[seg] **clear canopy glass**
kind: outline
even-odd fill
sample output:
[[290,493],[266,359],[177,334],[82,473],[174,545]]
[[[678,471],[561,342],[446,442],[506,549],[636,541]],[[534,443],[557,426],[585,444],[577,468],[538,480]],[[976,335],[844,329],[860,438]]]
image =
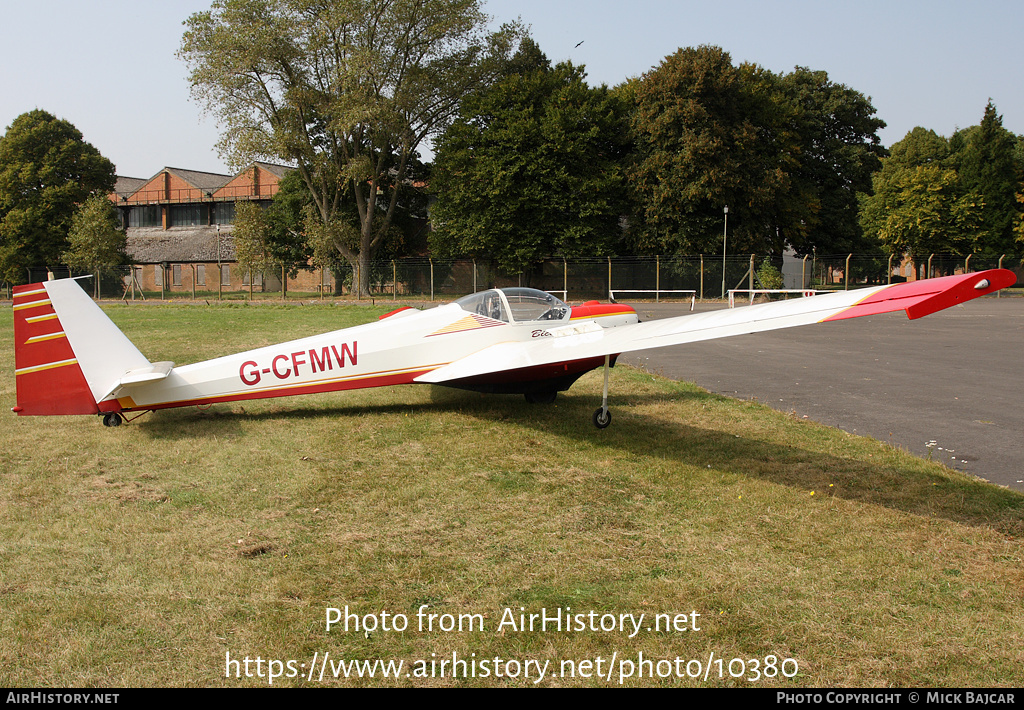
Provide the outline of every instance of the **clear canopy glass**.
[[463,310],[506,322],[556,321],[569,320],[571,313],[569,306],[555,296],[540,290],[527,288],[507,288],[489,290],[470,295],[455,301]]

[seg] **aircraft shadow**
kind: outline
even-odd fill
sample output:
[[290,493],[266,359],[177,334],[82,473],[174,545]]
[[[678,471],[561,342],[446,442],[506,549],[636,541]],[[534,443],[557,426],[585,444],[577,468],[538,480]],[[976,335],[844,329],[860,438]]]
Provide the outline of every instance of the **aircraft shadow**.
[[[529,428],[544,436],[555,436],[578,445],[582,441],[639,455],[652,455],[677,464],[766,481],[827,496],[885,507],[906,513],[993,529],[1013,537],[1024,536],[1024,495],[968,477],[947,475],[941,468],[923,467],[908,473],[905,466],[895,469],[885,461],[889,454],[871,458],[846,457],[765,441],[750,435],[702,427],[640,412],[646,405],[681,405],[724,397],[700,391],[640,394],[609,398],[614,421],[608,429],[596,430],[590,419],[601,398],[586,394],[559,394],[556,405],[528,404],[520,395],[487,395],[433,386],[426,398],[420,394],[403,403],[401,395],[391,401],[315,406],[293,406],[295,399],[284,398],[280,407],[261,405],[247,412],[244,402],[203,411],[173,409],[143,418],[138,425],[154,438],[184,439],[243,433],[246,422],[307,420],[325,418],[344,419],[371,415],[462,414],[493,423],[496,431],[511,425]],[[395,388],[396,392],[414,391],[422,388]]]

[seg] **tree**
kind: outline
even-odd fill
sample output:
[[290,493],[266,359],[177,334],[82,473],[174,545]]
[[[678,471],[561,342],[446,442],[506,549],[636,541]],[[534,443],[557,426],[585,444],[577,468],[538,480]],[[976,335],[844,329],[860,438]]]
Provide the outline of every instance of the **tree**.
[[890,254],[907,255],[917,262],[933,253],[961,257],[975,251],[987,235],[983,221],[983,199],[976,192],[965,190],[951,155],[951,142],[930,130],[915,126],[902,140],[891,146],[890,155],[882,161],[882,168],[873,176],[873,194],[861,197],[861,222],[866,235],[877,239]]
[[789,221],[789,244],[800,254],[809,254],[816,250],[820,254],[876,251],[875,244],[865,238],[858,218],[860,194],[872,192],[872,176],[881,166],[880,160],[886,153],[877,134],[886,124],[876,116],[870,100],[854,89],[831,82],[825,72],[799,67],[780,79],[780,90],[793,107],[793,132],[799,145],[798,162],[790,172],[792,180],[791,195],[810,207],[804,214],[793,214],[800,222]]
[[234,224],[232,231],[236,260],[241,268],[249,273],[250,289],[255,274],[264,274],[275,262],[271,255],[271,241],[269,221],[265,210],[257,202],[242,202],[236,204]]
[[89,197],[73,215],[71,228],[68,234],[68,248],[62,255],[61,260],[71,269],[87,271],[95,275],[94,293],[98,298],[100,285],[100,272],[105,269],[126,264],[128,259],[125,249],[127,238],[114,205],[106,195],[96,194]]
[[634,118],[638,158],[632,174],[642,212],[639,246],[647,250],[690,253],[714,251],[721,246],[724,207],[729,206],[729,242],[738,250],[780,255],[787,244],[802,252],[845,248],[859,239],[856,192],[870,188],[870,175],[883,151],[876,132],[885,124],[875,117],[871,102],[858,92],[828,80],[827,74],[799,67],[790,75],[778,75],[752,64],[733,65],[729,54],[715,46],[681,49],[637,82],[637,106]]
[[460,118],[438,139],[432,186],[438,198],[432,212],[431,250],[438,255],[469,255],[491,259],[506,273],[521,273],[546,256],[600,256],[612,253],[621,235],[620,219],[628,212],[623,162],[629,148],[626,104],[606,87],[590,88],[586,83],[584,69],[565,62],[553,67],[533,41],[524,39],[505,79],[466,98]]
[[224,128],[221,150],[236,165],[262,158],[294,162],[312,196],[312,215],[329,238],[347,231],[336,225],[353,203],[359,218],[357,241],[334,240],[334,246],[349,263],[360,268],[362,290],[368,285],[369,265],[391,228],[406,183],[408,168],[423,140],[440,132],[456,114],[462,96],[491,80],[506,58],[519,30],[510,27],[489,35],[484,32],[486,21],[477,0],[215,0],[212,10],[192,15],[179,53],[190,66],[193,94],[218,116]]
[[304,207],[311,204],[311,196],[298,172],[292,170],[280,180],[277,191],[269,205],[251,202],[237,204],[233,232],[236,256],[240,264],[254,273],[262,273],[272,266],[286,266],[290,274],[294,275],[309,262],[311,251],[303,229]]
[[876,181],[876,193],[863,212],[865,230],[875,233],[890,254],[908,255],[916,261],[930,254],[943,254],[961,257],[974,251],[984,233],[982,205],[974,193],[963,194],[956,171],[937,164],[900,167],[894,172]]
[[1005,129],[993,103],[989,100],[980,125],[955,133],[950,140],[954,165],[958,172],[964,192],[974,192],[983,203],[982,217],[986,235],[984,242],[978,245],[978,250],[993,257],[1014,250],[1014,225],[1018,212],[1015,195],[1021,190],[1022,170],[1016,158],[1017,138]]
[[637,84],[633,129],[636,135],[638,158],[631,175],[641,208],[643,224],[639,242],[641,248],[669,253],[695,253],[712,251],[720,238],[724,206],[729,206],[734,227],[729,237],[739,249],[765,251],[765,237],[760,217],[785,183],[785,176],[777,161],[772,159],[772,137],[759,129],[760,99],[749,90],[751,78],[764,78],[756,67],[747,65],[742,69],[733,66],[730,55],[717,47],[704,46],[677,50]]
[[106,195],[113,191],[115,179],[114,165],[83,139],[82,134],[70,123],[41,110],[34,110],[17,117],[0,140],[0,277],[12,283],[25,283],[28,267],[56,266],[67,244],[67,236],[77,207],[94,194]]

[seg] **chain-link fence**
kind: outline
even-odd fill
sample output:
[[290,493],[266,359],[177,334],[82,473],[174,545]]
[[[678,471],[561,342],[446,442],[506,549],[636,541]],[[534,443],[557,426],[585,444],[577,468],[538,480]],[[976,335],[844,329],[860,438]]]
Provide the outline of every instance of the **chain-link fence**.
[[[411,258],[371,263],[368,292],[357,297],[397,300],[449,301],[472,292],[494,287],[527,286],[555,293],[571,302],[593,299],[665,300],[697,298],[703,300],[723,298],[729,290],[763,288],[758,276],[764,257],[750,254],[726,256],[631,256],[573,259],[550,258],[521,274],[505,274],[486,260]],[[332,270],[310,268],[305,265],[285,265],[252,275],[235,263],[162,263],[119,267],[88,275],[63,269],[30,269],[27,274],[32,282],[54,278],[89,276],[82,286],[98,298],[124,300],[161,299],[323,299],[356,297],[352,285],[359,282],[358,268],[346,266]],[[1000,267],[1020,270],[1022,260],[1017,254],[992,257],[933,254],[913,259],[873,255],[844,254],[785,258],[781,266],[785,289],[839,289],[896,282]],[[11,285],[3,284],[9,298]]]

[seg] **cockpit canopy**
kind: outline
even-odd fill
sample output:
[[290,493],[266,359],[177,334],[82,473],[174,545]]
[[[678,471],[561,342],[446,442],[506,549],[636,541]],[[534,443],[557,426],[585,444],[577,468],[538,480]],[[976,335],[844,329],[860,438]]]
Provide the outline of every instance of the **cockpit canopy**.
[[537,321],[569,321],[571,313],[570,307],[555,296],[540,290],[527,288],[507,288],[503,289],[493,289],[469,295],[454,302],[464,310],[508,323],[517,323]]

